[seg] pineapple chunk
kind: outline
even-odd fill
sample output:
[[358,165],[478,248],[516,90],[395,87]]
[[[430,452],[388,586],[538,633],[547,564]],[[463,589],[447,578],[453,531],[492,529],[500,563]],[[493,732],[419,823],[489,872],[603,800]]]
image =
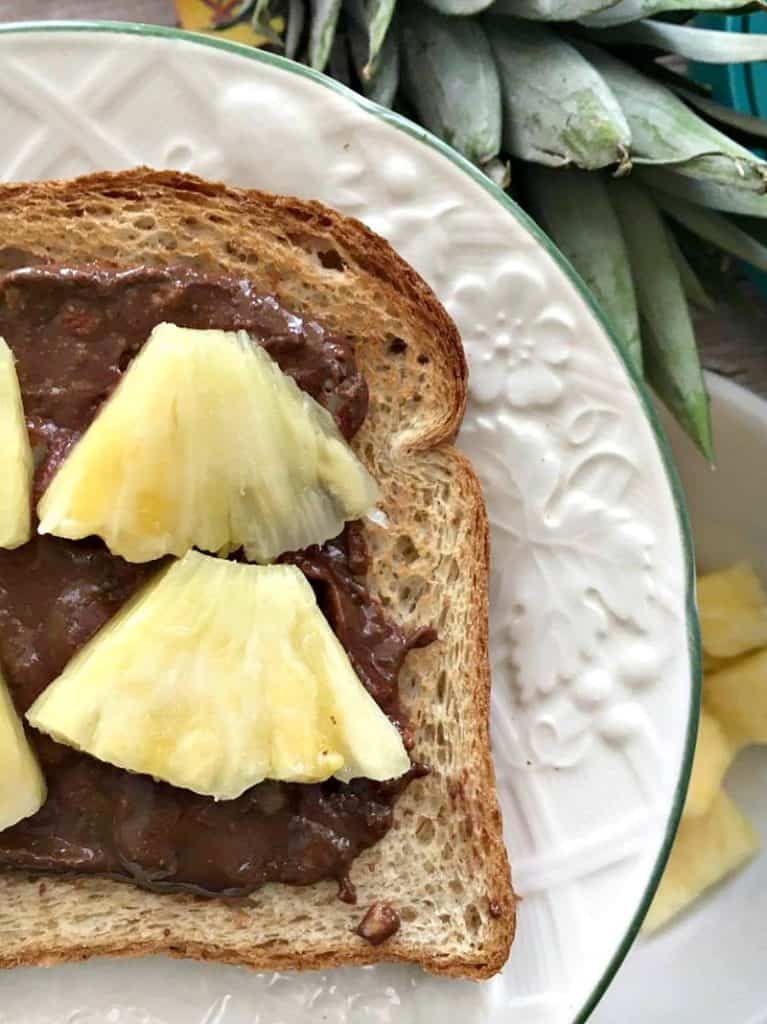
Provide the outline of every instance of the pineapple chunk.
[[683,813],[687,817],[696,817],[706,813],[714,801],[720,789],[725,775],[737,751],[737,747],[732,744],[716,719],[703,709],[700,716],[698,735],[690,784]]
[[755,571],[750,564],[743,561],[725,570],[698,577],[697,591],[703,647],[708,667],[711,659],[724,659],[736,657],[755,648],[767,645],[767,596]]
[[27,712],[32,726],[99,759],[219,799],[232,799],[263,779],[313,783],[333,775],[344,781],[361,776],[381,780],[400,776],[411,766],[399,733],[358,680],[346,654],[317,605],[312,587],[297,568],[285,565],[263,567],[236,563],[190,552],[148,584],[76,656]]
[[664,875],[643,925],[643,931],[652,932],[663,926],[707,889],[746,863],[759,850],[759,840],[754,828],[722,789],[705,815],[682,819]]
[[4,339],[0,337],[0,481],[0,548],[14,548],[26,543],[31,538],[31,489],[33,469],[33,459],[25,421],[21,395],[13,356]]
[[717,672],[706,676],[704,680],[704,702],[706,707],[719,721],[727,733],[731,743],[744,746],[754,743],[767,743],[767,650],[762,650],[740,659]]
[[0,831],[10,827],[21,820],[37,813],[46,800],[47,792],[44,778],[25,733],[22,723],[16,711],[4,680],[0,675]]
[[94,534],[102,538],[113,553],[137,563],[172,554],[181,557],[192,547],[224,555],[243,546],[248,560],[269,562],[285,551],[300,549],[338,535],[346,521],[366,515],[377,499],[377,486],[338,430],[330,414],[302,390],[245,333],[185,329],[162,323],[155,330],[81,440],[68,455],[39,503],[40,532],[76,540]]

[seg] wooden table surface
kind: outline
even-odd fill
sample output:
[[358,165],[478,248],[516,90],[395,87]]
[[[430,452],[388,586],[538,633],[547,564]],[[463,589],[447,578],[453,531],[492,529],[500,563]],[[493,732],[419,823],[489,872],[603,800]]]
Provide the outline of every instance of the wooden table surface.
[[[721,303],[715,313],[698,322],[698,337],[705,365],[739,381],[767,397],[767,301],[759,297],[747,284],[735,290],[732,299]],[[173,25],[175,21],[173,0],[56,0],[0,0],[0,21],[58,19],[107,19]]]

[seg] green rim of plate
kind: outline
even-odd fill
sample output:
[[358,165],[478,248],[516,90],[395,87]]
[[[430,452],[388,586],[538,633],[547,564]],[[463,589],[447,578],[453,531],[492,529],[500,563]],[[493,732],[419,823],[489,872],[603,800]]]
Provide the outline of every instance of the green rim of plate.
[[691,531],[681,484],[673,460],[669,444],[643,382],[623,351],[613,329],[583,280],[553,242],[515,202],[470,162],[431,133],[400,115],[378,105],[318,71],[275,54],[231,41],[174,28],[136,23],[85,20],[81,21],[13,22],[0,25],[0,34],[79,32],[164,38],[225,51],[242,58],[276,67],[286,72],[304,77],[340,95],[377,118],[442,154],[492,197],[525,228],[553,259],[564,274],[570,279],[609,339],[631,383],[653,431],[675,505],[687,569],[686,592],[687,631],[691,673],[689,711],[684,754],[663,841],[645,889],[626,932],[593,991],[573,1020],[573,1024],[584,1024],[604,994],[633,944],[662,876],[678,826],[689,782],[697,733],[701,690],[701,649],[695,590],[695,562]]

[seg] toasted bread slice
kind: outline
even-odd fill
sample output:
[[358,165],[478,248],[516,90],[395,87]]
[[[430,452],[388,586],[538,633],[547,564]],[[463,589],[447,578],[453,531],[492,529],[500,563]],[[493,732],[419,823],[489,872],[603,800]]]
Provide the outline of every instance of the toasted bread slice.
[[[515,926],[515,907],[494,784],[488,732],[489,678],[487,647],[488,528],[480,486],[468,462],[449,445],[460,424],[466,396],[466,367],[457,330],[429,288],[387,243],[359,223],[316,203],[227,187],[177,173],[138,169],[117,174],[103,173],[68,181],[0,186],[0,237],[4,246],[22,249],[61,263],[101,262],[120,267],[183,262],[243,275],[297,313],[311,313],[329,327],[352,336],[371,394],[370,411],[354,445],[381,485],[389,525],[368,527],[371,556],[370,588],[403,627],[437,626],[440,641],[409,656],[401,679],[402,697],[416,730],[415,758],[432,766],[432,774],[409,787],[396,806],[393,830],[352,865],[358,905],[339,902],[335,882],[299,888],[271,884],[237,905],[183,895],[156,895],[119,882],[83,877],[0,874],[0,965],[44,965],[101,955],[122,956],[163,953],[271,970],[322,968],[387,961],[411,962],[437,974],[482,979],[498,971],[507,957]],[[403,922],[398,933],[379,947],[372,946],[353,932],[368,906],[381,898],[395,905]]]

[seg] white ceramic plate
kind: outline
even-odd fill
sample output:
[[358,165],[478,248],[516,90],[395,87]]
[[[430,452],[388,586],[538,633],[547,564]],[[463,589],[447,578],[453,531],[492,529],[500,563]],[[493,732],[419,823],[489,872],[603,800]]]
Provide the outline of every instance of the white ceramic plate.
[[484,480],[493,527],[492,656],[495,678],[493,726],[499,789],[520,904],[517,943],[503,975],[482,986],[433,980],[413,969],[381,968],[294,977],[257,976],[216,967],[166,962],[104,963],[3,976],[0,1022],[99,1021],[163,1024],[331,1021],[566,1024],[584,1019],[619,963],[649,900],[676,822],[686,781],[697,694],[693,680],[696,644],[690,598],[691,565],[673,483],[642,395],[572,272],[525,216],[475,170],[419,129],[358,99],[319,75],[247,49],[164,30],[111,25],[48,25],[0,32],[1,176],[11,180],[57,176],[142,163],[186,169],[227,182],[313,197],[360,218],[389,239],[430,282],[459,324],[472,363],[472,400],[461,439]]
[[[767,748],[753,748],[740,755],[727,777],[727,789],[761,833],[763,852],[739,874],[711,891],[675,924],[647,940],[639,940],[593,1018],[593,1024],[744,1024],[767,1024],[767,975],[764,970],[767,936]],[[764,465],[767,448],[767,403],[725,379],[709,374],[718,469],[707,474],[699,457],[678,429],[668,424],[673,447],[688,498],[698,557],[703,570],[721,568],[743,558],[751,559],[767,583],[767,472]]]

